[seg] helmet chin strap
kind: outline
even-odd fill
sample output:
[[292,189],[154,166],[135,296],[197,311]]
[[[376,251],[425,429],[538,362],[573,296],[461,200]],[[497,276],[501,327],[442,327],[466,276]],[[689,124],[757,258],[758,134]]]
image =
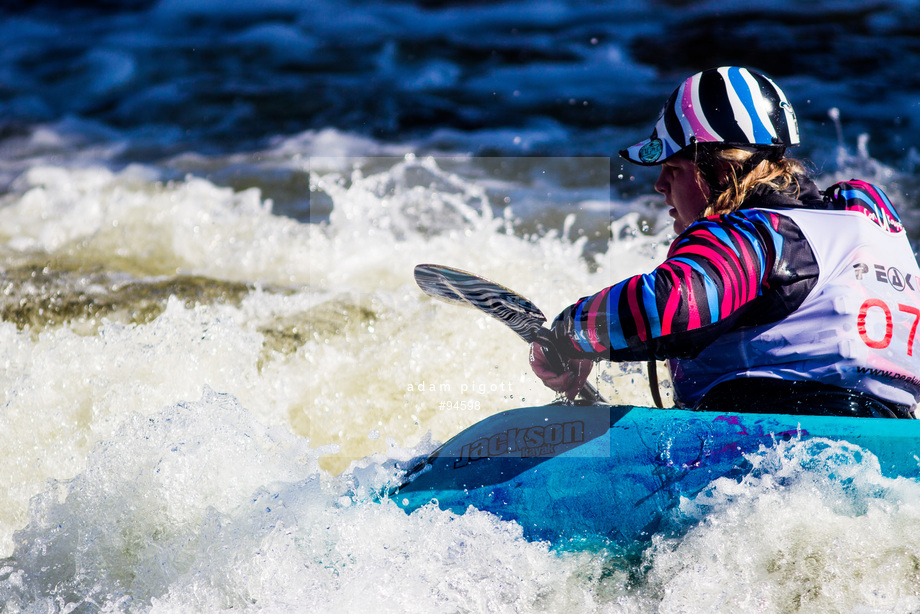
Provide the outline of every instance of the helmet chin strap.
[[649,360],[647,363],[647,372],[650,389],[655,405],[658,409],[663,409],[663,403],[661,397],[657,372],[657,364],[655,360]]

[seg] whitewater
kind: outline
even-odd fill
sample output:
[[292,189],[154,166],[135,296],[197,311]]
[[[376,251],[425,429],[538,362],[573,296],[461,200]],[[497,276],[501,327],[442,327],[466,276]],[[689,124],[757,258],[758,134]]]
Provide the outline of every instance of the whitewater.
[[[527,542],[519,526],[473,509],[459,516],[433,506],[407,515],[386,494],[413,462],[467,426],[496,412],[554,399],[530,372],[525,343],[488,316],[431,300],[412,281],[413,266],[426,261],[464,268],[516,290],[552,317],[575,299],[660,263],[673,236],[664,202],[651,188],[655,173],[622,166],[615,150],[644,137],[661,103],[686,70],[649,58],[651,43],[668,39],[676,54],[735,19],[751,35],[787,43],[818,23],[831,24],[840,44],[830,66],[802,42],[800,68],[779,77],[800,113],[808,157],[821,187],[853,176],[880,184],[895,202],[912,237],[920,238],[916,56],[910,21],[916,3],[769,2],[758,13],[739,3],[624,3],[616,8],[559,1],[462,5],[446,2],[327,3],[274,0],[260,4],[166,0],[5,8],[0,66],[0,501],[0,612],[719,612],[899,612],[920,610],[920,484],[882,475],[876,459],[852,444],[790,441],[753,455],[744,480],[720,479],[670,513],[669,528],[637,549]],[[651,405],[644,364],[605,364],[591,380],[614,403]],[[891,63],[849,80],[839,70],[871,64],[871,50]],[[665,405],[671,395],[662,367]]]

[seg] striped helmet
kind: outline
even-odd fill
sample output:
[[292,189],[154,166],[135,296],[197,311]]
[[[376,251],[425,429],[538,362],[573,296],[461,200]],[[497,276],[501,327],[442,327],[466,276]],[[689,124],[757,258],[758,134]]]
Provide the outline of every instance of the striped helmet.
[[698,73],[685,80],[672,94],[665,105],[650,138],[619,152],[621,156],[634,163],[647,166],[658,165],[694,143],[710,142],[736,146],[782,148],[798,145],[800,141],[795,113],[782,90],[768,77],[758,72],[740,67],[720,67]]

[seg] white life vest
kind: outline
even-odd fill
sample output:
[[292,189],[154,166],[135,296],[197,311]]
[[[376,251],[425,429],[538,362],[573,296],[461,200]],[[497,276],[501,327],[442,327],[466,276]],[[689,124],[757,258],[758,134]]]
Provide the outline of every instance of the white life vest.
[[757,377],[816,381],[862,392],[902,405],[913,406],[920,400],[920,278],[920,270],[904,230],[885,229],[860,212],[787,209],[772,212],[791,218],[800,228],[816,256],[819,269],[818,282],[801,306],[787,317],[771,324],[737,328],[724,334],[693,359],[677,359],[669,361],[676,394],[683,406],[693,406],[706,392],[718,383],[738,378]]

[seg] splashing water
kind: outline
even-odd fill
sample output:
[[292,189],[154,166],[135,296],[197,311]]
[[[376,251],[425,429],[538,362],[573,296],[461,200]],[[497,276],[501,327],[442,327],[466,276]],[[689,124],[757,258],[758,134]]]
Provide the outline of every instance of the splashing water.
[[[328,199],[326,219],[311,224],[276,215],[257,190],[235,191],[199,178],[163,182],[152,169],[35,167],[6,198],[1,235],[8,269],[1,304],[7,321],[0,323],[3,369],[2,541],[7,558],[0,565],[0,599],[9,611],[361,610],[406,611],[679,611],[691,602],[700,610],[824,611],[916,608],[914,523],[919,500],[914,482],[882,478],[872,457],[847,444],[790,443],[751,457],[753,472],[741,482],[719,480],[674,513],[672,530],[632,553],[602,547],[563,549],[525,542],[519,527],[474,510],[460,516],[430,508],[409,516],[379,494],[416,458],[486,414],[552,399],[529,372],[524,344],[488,316],[431,301],[414,287],[412,266],[423,261],[460,266],[508,285],[532,299],[549,315],[616,278],[647,270],[662,258],[668,239],[661,210],[641,202],[605,202],[596,195],[526,178],[495,179],[474,160],[402,157],[311,161],[312,196]],[[615,402],[648,404],[650,396],[637,366],[600,368],[596,384]],[[555,195],[551,212],[534,206],[549,185]],[[479,403],[455,409],[460,399]]]

